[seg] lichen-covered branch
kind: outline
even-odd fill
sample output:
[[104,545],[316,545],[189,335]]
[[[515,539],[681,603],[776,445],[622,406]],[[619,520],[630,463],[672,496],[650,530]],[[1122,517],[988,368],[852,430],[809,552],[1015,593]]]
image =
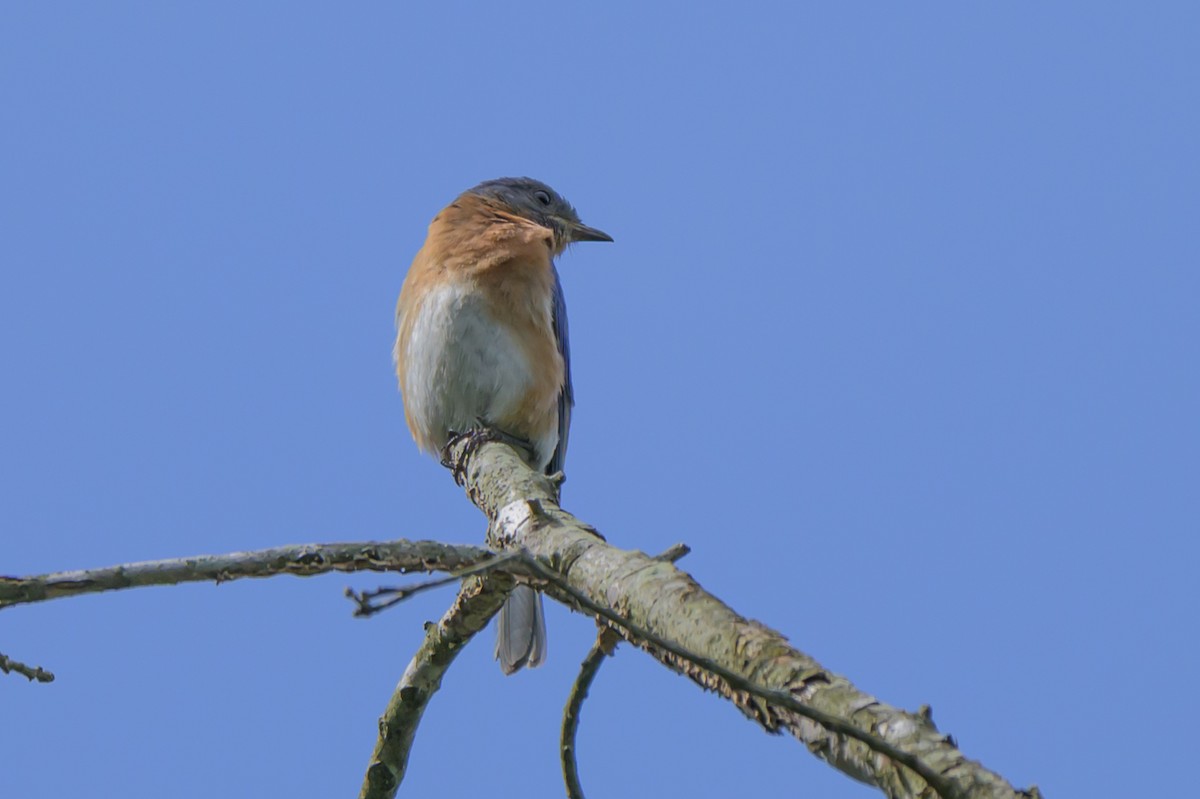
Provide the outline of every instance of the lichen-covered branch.
[[441,684],[441,680],[457,655],[470,639],[487,625],[492,616],[499,610],[513,584],[513,578],[504,574],[467,577],[454,603],[438,623],[428,623],[425,639],[405,670],[379,722],[379,735],[360,793],[360,799],[392,799],[405,775],[409,754],[419,721],[428,703]]
[[[638,552],[620,550],[606,544],[596,531],[557,506],[555,483],[529,469],[514,450],[496,442],[451,453],[457,478],[490,521],[489,544],[498,549],[521,547],[556,571],[571,588],[643,630],[763,689],[792,697],[825,716],[834,717],[917,758],[939,781],[947,796],[975,799],[1037,796],[1036,789],[1018,791],[998,775],[966,757],[933,724],[928,715],[907,713],[877,700],[791,646],[783,636],[757,622],[741,617],[672,565]],[[846,774],[876,787],[891,797],[932,797],[937,794],[924,779],[867,744],[831,730],[781,704],[741,690],[689,658],[681,657],[631,633],[629,627],[613,626],[628,640],[708,690],[718,692],[769,732],[788,731],[817,755]],[[544,590],[562,601],[579,605],[570,595],[549,585]]]
[[[862,692],[791,645],[779,633],[735,613],[666,560],[609,546],[597,532],[558,506],[556,480],[529,470],[515,450],[502,443],[454,443],[448,456],[456,478],[489,520],[488,542],[495,550],[519,553],[504,559],[483,548],[426,541],[404,541],[300,545],[222,555],[162,560],[20,578],[0,576],[0,609],[38,601],[134,587],[291,574],[305,576],[341,571],[488,573],[467,578],[455,603],[438,624],[429,626],[426,640],[407,669],[380,723],[380,737],[362,788],[362,797],[392,797],[403,776],[418,721],[455,655],[500,607],[514,580],[531,580],[549,595],[596,618],[619,635],[708,690],[719,693],[769,732],[788,732],[836,768],[895,797],[993,798],[1039,797],[1036,787],[1021,792],[959,751],[951,738],[937,731],[928,712],[906,713]],[[423,588],[398,589],[384,601],[380,592],[357,597],[360,606],[379,609]],[[21,673],[32,679],[51,679],[49,673],[0,656],[0,671]],[[574,755],[573,745],[564,731],[564,755]]]
[[30,666],[19,661],[14,660],[0,652],[0,671],[6,674],[15,673],[24,676],[31,681],[46,683],[54,681],[55,677],[52,673],[38,666]]
[[447,571],[454,572],[482,562],[494,556],[488,550],[478,547],[446,544],[434,541],[400,541],[293,545],[254,551],[140,562],[101,568],[62,572],[20,578],[0,576],[0,608],[83,594],[140,587],[203,581],[223,582],[236,579],[269,577],[281,574],[310,576],[332,572],[376,571],[381,572]]

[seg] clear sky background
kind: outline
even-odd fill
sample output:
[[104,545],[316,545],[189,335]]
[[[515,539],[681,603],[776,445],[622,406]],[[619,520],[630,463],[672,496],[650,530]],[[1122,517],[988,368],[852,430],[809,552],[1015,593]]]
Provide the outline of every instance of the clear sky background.
[[[411,444],[390,365],[394,298],[431,217],[459,192],[486,178],[526,174],[549,182],[616,243],[579,245],[559,261],[570,310],[577,397],[564,504],[619,546],[657,552],[680,540],[695,550],[682,564],[709,590],[884,701],[913,710],[925,702],[967,755],[1052,797],[1188,794],[1195,749],[1200,472],[1200,246],[1200,7],[1193,3],[733,4],[141,3],[6,3],[0,14],[0,574],[21,574],[312,541],[419,538],[481,543],[485,523],[444,471]],[[0,612],[0,651],[56,672],[51,686],[0,678],[0,796],[351,796],[357,792],[385,703],[422,634],[454,592],[424,596],[373,620],[356,620],[340,591],[401,581],[373,575],[142,589]],[[601,671],[583,715],[579,762],[588,796],[874,795],[627,646]],[[491,630],[462,654],[422,722],[404,791],[407,796],[561,796],[557,743],[561,707],[595,630],[590,619],[551,606],[549,664],[506,680],[493,661]]]

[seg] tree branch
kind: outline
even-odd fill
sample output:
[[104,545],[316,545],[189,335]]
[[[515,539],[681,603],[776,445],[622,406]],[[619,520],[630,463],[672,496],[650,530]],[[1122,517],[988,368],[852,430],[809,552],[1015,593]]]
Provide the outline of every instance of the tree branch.
[[202,581],[224,582],[236,579],[269,577],[281,574],[309,576],[333,572],[377,571],[382,572],[447,571],[454,572],[476,565],[494,557],[494,553],[479,547],[400,539],[395,541],[292,545],[254,551],[141,562],[94,569],[61,572],[21,578],[0,576],[0,608],[83,594],[139,587]]
[[575,603],[586,611],[608,622],[611,630],[619,630],[646,649],[657,648],[724,681],[735,692],[743,692],[753,697],[776,704],[822,726],[827,730],[847,736],[864,744],[874,752],[884,755],[916,772],[941,798],[958,797],[954,788],[943,780],[940,775],[915,755],[900,749],[877,735],[861,730],[842,719],[815,708],[804,705],[789,693],[770,689],[729,670],[708,658],[685,649],[631,622],[609,609],[594,602],[588,597],[561,580],[555,573],[534,560],[529,560],[529,566],[546,580],[568,594]]
[[[625,622],[613,625],[625,638],[705,688],[719,693],[769,732],[788,731],[817,755],[848,775],[878,788],[891,797],[933,797],[929,782],[863,741],[878,739],[922,763],[922,771],[941,785],[945,797],[1001,797],[1036,796],[1036,789],[1019,792],[998,775],[968,759],[923,715],[907,713],[878,701],[792,647],[781,634],[735,613],[671,564],[607,545],[596,531],[557,506],[554,482],[528,468],[512,448],[488,441],[470,451],[460,442],[451,454],[456,478],[490,521],[488,541],[496,549],[523,547],[542,564],[548,564],[567,587]],[[813,717],[830,719],[860,732],[854,738],[813,721]],[[580,604],[568,593],[549,584],[544,591],[574,607]],[[674,652],[646,638],[673,643]],[[796,711],[797,702],[815,713]],[[762,687],[752,693],[745,685]]]
[[[0,607],[124,588],[287,574],[308,576],[335,571],[447,571],[455,574],[486,571],[487,575],[469,577],[444,619],[428,628],[426,640],[409,665],[380,723],[380,737],[362,789],[362,797],[392,797],[404,775],[409,751],[421,714],[456,654],[499,608],[515,580],[529,581],[562,602],[603,620],[602,624],[708,690],[718,692],[769,732],[787,731],[836,768],[895,797],[1039,797],[1036,787],[1022,792],[958,751],[951,737],[940,734],[925,711],[912,715],[878,701],[789,645],[781,635],[756,622],[741,617],[668,562],[608,546],[598,532],[558,507],[556,480],[533,472],[506,443],[458,442],[448,454],[456,479],[489,520],[488,544],[514,554],[499,557],[485,549],[429,541],[300,545],[214,556],[162,560],[20,578],[0,577]],[[563,723],[564,771],[573,767],[574,726],[593,671],[584,670]],[[0,671],[14,671],[47,682],[53,675],[0,655]],[[379,594],[355,597],[361,607],[385,606],[394,600],[372,604]],[[436,583],[399,590],[394,601]],[[572,795],[582,795],[576,778]]]
[[405,775],[409,754],[420,719],[433,694],[440,688],[442,678],[459,652],[473,636],[487,625],[493,615],[498,612],[514,582],[510,575],[497,573],[482,577],[467,577],[454,603],[438,623],[428,623],[424,642],[413,657],[400,680],[379,723],[379,735],[360,793],[360,799],[392,799]]
[[28,680],[46,683],[54,681],[54,674],[38,666],[31,666],[12,659],[0,652],[0,670],[6,674],[14,672],[26,677]]

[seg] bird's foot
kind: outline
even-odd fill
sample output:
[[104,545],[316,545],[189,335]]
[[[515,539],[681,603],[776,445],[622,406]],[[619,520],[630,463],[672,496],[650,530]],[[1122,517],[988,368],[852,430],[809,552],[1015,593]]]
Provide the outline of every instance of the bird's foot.
[[[534,447],[529,441],[489,425],[486,421],[480,418],[476,427],[464,432],[450,431],[450,436],[441,453],[441,464],[452,471],[456,481],[461,485],[465,476],[465,468],[466,460],[485,443],[490,442],[504,443],[523,453],[527,461],[532,461],[535,454]],[[456,447],[466,441],[457,458],[453,453]]]
[[512,434],[488,424],[484,419],[478,417],[477,421],[482,429],[486,430],[490,437],[488,440],[498,441],[518,450],[528,462],[532,462],[536,455],[534,445],[526,439]]

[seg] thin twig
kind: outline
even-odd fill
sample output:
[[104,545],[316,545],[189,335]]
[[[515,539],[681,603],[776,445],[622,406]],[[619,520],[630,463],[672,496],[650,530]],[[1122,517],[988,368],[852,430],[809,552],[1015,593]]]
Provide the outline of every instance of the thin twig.
[[32,667],[19,661],[14,660],[0,652],[0,670],[6,674],[14,672],[23,676],[32,681],[47,683],[54,681],[54,674],[37,666]]
[[425,639],[405,670],[379,722],[379,736],[360,793],[360,799],[392,799],[404,777],[412,743],[422,714],[456,656],[475,634],[484,628],[503,603],[514,582],[508,575],[496,574],[484,577],[472,576],[465,581],[455,601],[439,622],[427,624]]
[[139,587],[202,581],[223,582],[236,579],[269,577],[279,574],[310,576],[331,572],[377,571],[382,572],[446,571],[455,572],[494,557],[493,553],[480,547],[398,539],[393,541],[293,545],[254,551],[140,562],[93,569],[53,573],[20,578],[0,576],[0,608],[83,594]]
[[620,637],[612,628],[605,625],[598,631],[597,639],[581,664],[580,671],[571,690],[564,712],[560,741],[560,753],[568,799],[585,799],[579,779],[576,755],[576,738],[582,705],[588,695],[589,689],[605,658],[613,653]]
[[[372,616],[406,600],[419,593],[438,588],[459,581],[468,576],[495,571],[501,567],[515,561],[524,563],[525,559],[520,552],[511,552],[493,556],[484,562],[455,571],[446,576],[403,587],[383,587],[372,590],[357,592],[350,588],[345,588],[345,595],[357,604],[354,616],[363,618]],[[380,597],[387,597],[387,600],[376,602]]]

